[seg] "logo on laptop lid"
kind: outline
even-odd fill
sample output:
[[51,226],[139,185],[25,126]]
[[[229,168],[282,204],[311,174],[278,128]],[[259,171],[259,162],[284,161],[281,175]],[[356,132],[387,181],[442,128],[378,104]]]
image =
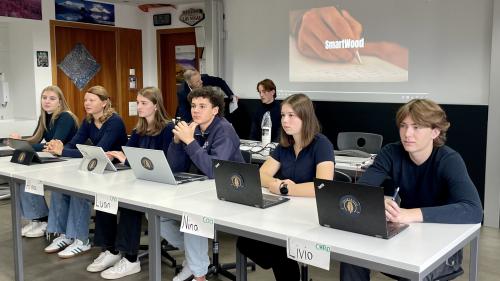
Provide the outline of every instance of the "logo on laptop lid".
[[87,166],[87,170],[89,171],[93,171],[96,168],[98,161],[96,158],[94,158],[90,160]]
[[153,171],[154,167],[153,163],[149,158],[145,157],[142,157],[140,161],[143,168],[144,168],[151,171],[152,169]]
[[240,175],[236,174],[235,174],[230,177],[231,186],[236,189],[243,187],[244,187],[244,183],[243,179]]
[[24,161],[26,157],[26,153],[23,151],[21,152],[20,152],[18,156],[18,160],[19,162],[23,162]]
[[345,195],[340,198],[339,203],[339,207],[342,212],[343,213],[350,216],[356,216],[360,215],[361,211],[361,205],[357,198],[351,195]]

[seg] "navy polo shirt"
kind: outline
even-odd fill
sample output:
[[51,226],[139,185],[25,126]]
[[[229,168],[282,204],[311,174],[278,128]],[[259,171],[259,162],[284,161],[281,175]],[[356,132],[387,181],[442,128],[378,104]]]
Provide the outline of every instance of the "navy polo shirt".
[[271,152],[270,156],[277,161],[280,162],[280,169],[278,173],[281,179],[289,179],[297,183],[312,182],[316,175],[316,168],[317,164],[327,161],[335,162],[333,145],[328,139],[327,137],[320,133],[318,133],[310,144],[301,150],[296,158],[293,146],[286,147],[278,146],[275,150]]

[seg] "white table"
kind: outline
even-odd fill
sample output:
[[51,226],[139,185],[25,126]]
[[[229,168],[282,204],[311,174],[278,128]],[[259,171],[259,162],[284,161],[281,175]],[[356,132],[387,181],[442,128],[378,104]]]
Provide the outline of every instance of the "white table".
[[[218,200],[215,193],[214,181],[210,180],[173,186],[150,182],[135,180],[130,170],[100,175],[77,171],[74,163],[52,167],[49,174],[45,167],[36,169],[31,166],[22,166],[26,169],[0,162],[0,170],[7,169],[11,180],[13,196],[14,238],[16,273],[16,280],[23,280],[19,208],[17,197],[19,185],[27,178],[37,179],[61,192],[78,194],[92,197],[96,192],[117,197],[122,207],[142,210],[149,214],[150,264],[149,271],[151,280],[161,280],[159,216],[179,217],[185,212],[214,218],[216,229],[222,231],[284,246],[288,237],[296,237],[332,246],[331,258],[419,281],[466,244],[471,242],[471,251],[470,280],[477,280],[478,241],[480,225],[413,224],[405,231],[389,240],[372,237],[321,227],[318,223],[315,201],[313,198],[293,198],[288,202],[266,209],[261,209]],[[237,252],[237,280],[246,280],[246,258]],[[58,163],[51,163],[37,166],[54,165]]]

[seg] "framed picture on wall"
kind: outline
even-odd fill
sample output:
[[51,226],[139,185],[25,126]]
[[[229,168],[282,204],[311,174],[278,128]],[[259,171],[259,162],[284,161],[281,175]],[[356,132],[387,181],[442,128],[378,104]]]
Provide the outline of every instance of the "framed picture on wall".
[[47,67],[49,66],[48,51],[36,51],[36,55],[37,67]]

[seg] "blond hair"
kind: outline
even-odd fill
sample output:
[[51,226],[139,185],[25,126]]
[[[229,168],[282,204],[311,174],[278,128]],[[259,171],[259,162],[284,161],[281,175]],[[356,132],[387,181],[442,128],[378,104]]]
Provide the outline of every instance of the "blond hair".
[[[96,95],[101,101],[106,102],[106,104],[103,110],[103,115],[97,120],[101,123],[105,123],[112,115],[115,111],[112,107],[111,99],[110,98],[108,93],[106,89],[102,86],[97,85],[90,88],[86,91],[86,93],[90,93]],[[90,122],[94,121],[94,118],[92,114],[87,114],[86,119],[89,123]]]
[[[73,118],[76,127],[78,127],[78,120],[76,116],[70,111],[69,106],[61,90],[58,86],[52,85],[43,89],[39,99],[42,99],[44,93],[49,91],[55,93],[58,97],[59,101],[59,105],[53,113],[51,117],[50,123],[51,127],[59,117],[61,113],[66,112]],[[38,143],[42,140],[44,132],[48,131],[47,125],[46,115],[42,105],[42,100],[40,103],[40,114],[37,126],[33,136],[27,138],[26,140],[33,144]]]

